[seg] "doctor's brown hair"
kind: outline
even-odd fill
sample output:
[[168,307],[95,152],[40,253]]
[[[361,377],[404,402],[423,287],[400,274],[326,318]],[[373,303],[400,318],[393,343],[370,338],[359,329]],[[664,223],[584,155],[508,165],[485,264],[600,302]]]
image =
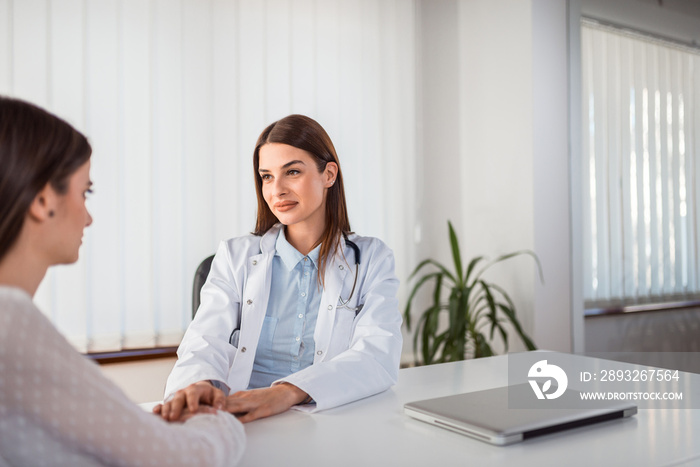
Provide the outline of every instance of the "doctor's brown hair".
[[258,205],[256,225],[254,234],[261,236],[279,221],[271,211],[263,196],[262,187],[262,179],[258,171],[259,167],[259,152],[261,147],[269,143],[279,143],[288,145],[305,151],[311,155],[315,161],[319,172],[323,172],[328,162],[333,162],[337,164],[338,170],[335,182],[327,191],[325,211],[326,227],[316,245],[321,244],[318,273],[320,281],[323,285],[325,268],[330,258],[340,245],[341,235],[351,233],[346,203],[342,173],[338,157],[331,139],[318,122],[306,116],[294,114],[273,123],[263,130],[256,144],[253,158],[255,183]]
[[18,238],[31,204],[42,189],[49,183],[58,194],[66,194],[69,177],[90,158],[92,150],[86,138],[65,121],[32,104],[21,100],[0,96],[0,261],[5,256]]

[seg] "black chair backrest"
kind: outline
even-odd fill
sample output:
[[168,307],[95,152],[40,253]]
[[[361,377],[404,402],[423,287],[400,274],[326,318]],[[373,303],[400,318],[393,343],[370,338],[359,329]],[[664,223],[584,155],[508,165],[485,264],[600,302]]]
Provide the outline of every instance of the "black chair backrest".
[[210,271],[214,255],[211,255],[202,261],[197,268],[194,277],[192,295],[192,317],[194,318],[200,303],[200,291],[207,278]]

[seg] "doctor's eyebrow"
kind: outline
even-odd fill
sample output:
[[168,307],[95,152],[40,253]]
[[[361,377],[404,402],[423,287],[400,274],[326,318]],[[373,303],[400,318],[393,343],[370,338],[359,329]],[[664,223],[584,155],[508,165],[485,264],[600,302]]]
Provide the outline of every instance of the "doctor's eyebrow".
[[[300,160],[293,160],[283,165],[281,168],[284,169],[296,164],[300,164],[305,165],[304,161]],[[258,170],[259,173],[266,173],[270,172],[268,169],[260,168]]]

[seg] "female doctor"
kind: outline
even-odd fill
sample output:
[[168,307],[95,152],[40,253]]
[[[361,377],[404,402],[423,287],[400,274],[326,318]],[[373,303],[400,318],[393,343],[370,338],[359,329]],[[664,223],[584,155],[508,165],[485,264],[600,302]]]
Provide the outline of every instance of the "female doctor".
[[291,115],[268,126],[257,140],[253,160],[258,209],[255,233],[220,243],[206,282],[201,291],[201,304],[178,349],[178,360],[166,383],[165,403],[153,409],[167,420],[178,420],[184,408],[195,411],[201,403],[236,414],[243,423],[280,413],[294,406],[310,412],[339,406],[386,390],[396,382],[402,344],[393,253],[381,240],[351,234],[339,161],[329,136],[315,120],[301,115]]

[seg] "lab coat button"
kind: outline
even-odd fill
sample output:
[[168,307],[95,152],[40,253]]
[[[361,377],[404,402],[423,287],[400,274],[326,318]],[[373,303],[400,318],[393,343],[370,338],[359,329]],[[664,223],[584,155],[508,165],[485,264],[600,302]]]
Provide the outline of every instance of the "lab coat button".
[[333,308],[333,306],[332,305],[328,305],[328,310],[332,310]]
[[317,355],[319,355],[319,356],[323,354],[323,351],[319,350],[318,352],[317,350]]
[[251,305],[253,303],[251,299],[248,299],[246,303],[249,305]]
[[247,348],[246,350],[246,347],[242,347],[241,350],[241,352],[244,352],[242,353],[246,352]]
[[253,260],[252,263],[254,266],[257,265],[257,260]]

